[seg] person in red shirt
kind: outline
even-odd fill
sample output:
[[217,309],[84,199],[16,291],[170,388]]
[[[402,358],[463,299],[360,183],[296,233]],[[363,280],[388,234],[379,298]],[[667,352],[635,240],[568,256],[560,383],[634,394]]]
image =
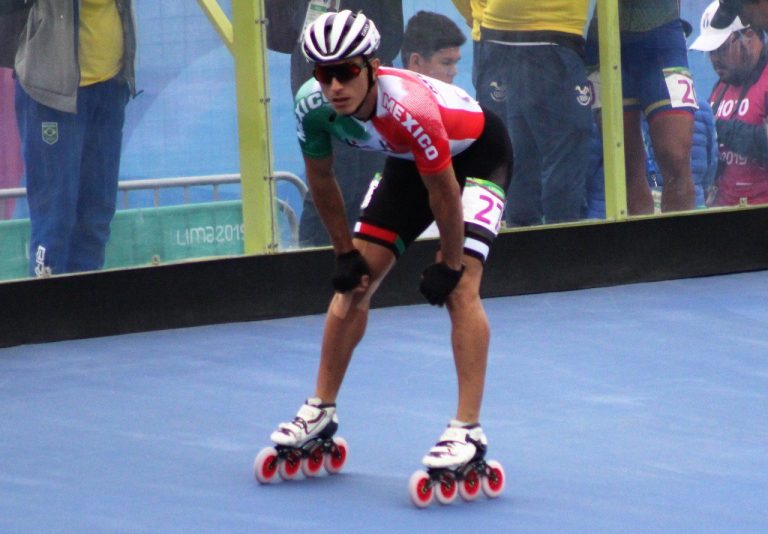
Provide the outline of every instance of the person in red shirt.
[[710,96],[717,132],[720,164],[713,194],[708,200],[709,206],[725,206],[768,203],[768,136],[764,126],[768,118],[768,52],[765,45],[763,32],[745,26],[739,18],[735,18],[727,28],[716,29],[713,22],[718,9],[718,2],[713,2],[702,15],[701,34],[692,45],[690,49],[708,52],[712,64],[719,78]]

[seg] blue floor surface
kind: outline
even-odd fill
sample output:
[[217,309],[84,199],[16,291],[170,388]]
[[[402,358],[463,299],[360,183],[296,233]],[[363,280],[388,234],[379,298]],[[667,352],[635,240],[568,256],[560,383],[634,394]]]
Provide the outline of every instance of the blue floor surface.
[[374,310],[339,399],[340,432],[351,448],[347,465],[340,475],[259,487],[252,477],[252,460],[278,422],[288,420],[312,390],[323,318],[318,316],[213,326],[0,349],[0,532],[471,532],[486,528],[498,532],[768,533],[768,271],[744,274],[485,300],[493,330],[490,366],[482,421],[490,442],[489,457],[503,462],[508,486],[499,499],[414,509],[407,494],[407,480],[454,412],[455,387],[446,312],[426,305]]

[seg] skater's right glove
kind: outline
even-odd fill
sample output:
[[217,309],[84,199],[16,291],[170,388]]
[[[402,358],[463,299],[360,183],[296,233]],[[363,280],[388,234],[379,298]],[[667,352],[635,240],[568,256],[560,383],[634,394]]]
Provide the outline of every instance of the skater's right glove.
[[459,270],[453,270],[442,262],[431,265],[423,272],[420,285],[420,291],[431,305],[443,306],[446,302],[449,295],[458,284],[462,276],[464,270],[464,266]]
[[351,290],[359,285],[363,276],[371,274],[369,267],[365,260],[357,249],[336,256],[336,266],[332,281],[333,287],[335,291],[343,293]]

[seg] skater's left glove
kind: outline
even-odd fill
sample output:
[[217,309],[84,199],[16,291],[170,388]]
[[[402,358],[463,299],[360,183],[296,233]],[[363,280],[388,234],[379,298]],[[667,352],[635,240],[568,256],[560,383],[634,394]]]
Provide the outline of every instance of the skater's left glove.
[[464,271],[464,266],[459,270],[454,270],[441,262],[430,266],[423,272],[420,284],[420,291],[431,305],[443,306],[446,302],[448,297],[458,284]]
[[336,268],[332,280],[332,284],[335,291],[343,293],[352,290],[360,284],[363,276],[370,275],[370,270],[368,265],[358,250],[354,249],[346,253],[341,254],[336,257]]

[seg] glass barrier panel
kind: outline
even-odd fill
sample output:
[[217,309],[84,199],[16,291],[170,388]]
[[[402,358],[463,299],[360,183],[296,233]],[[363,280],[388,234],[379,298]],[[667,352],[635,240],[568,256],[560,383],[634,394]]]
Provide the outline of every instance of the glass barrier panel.
[[[543,23],[568,21],[559,33],[522,34],[496,13],[479,41],[468,0],[341,0],[341,8],[361,9],[377,23],[383,39],[378,55],[385,64],[446,78],[501,117],[512,137],[515,161],[501,228],[518,230],[532,226],[617,220],[681,209],[710,210],[766,203],[768,144],[762,73],[766,63],[761,32],[740,29],[715,35],[701,21],[710,1],[620,2],[604,12],[621,31],[622,90],[629,113],[620,113],[624,135],[601,136],[599,98],[616,91],[595,78],[601,46],[594,16],[604,6],[593,1],[575,2],[562,17],[541,8]],[[56,184],[30,192],[27,187],[69,171],[69,162],[53,159],[42,179],[24,166],[24,150],[32,160],[71,141],[67,122],[74,114],[31,116],[37,94],[20,94],[11,69],[0,67],[0,281],[72,271],[137,266],[247,253],[273,253],[329,244],[327,236],[308,193],[304,161],[297,135],[297,118],[311,102],[293,98],[313,72],[296,43],[306,19],[338,4],[338,0],[264,0],[264,15],[258,0],[135,0],[136,94],[124,108],[115,214],[95,222],[95,242],[96,255],[83,260],[76,245],[40,247],[41,240],[67,235],[77,215],[45,227],[55,213],[69,197]],[[348,222],[352,225],[371,181],[383,168],[385,155],[333,141],[334,169],[347,204]],[[408,22],[420,11],[438,13],[442,38],[458,31],[460,44],[442,47],[435,60],[427,49],[401,57],[403,33]],[[260,71],[258,56],[260,36],[250,23],[268,18],[265,72]],[[663,49],[670,59],[652,75],[638,68],[649,49],[657,59]],[[428,32],[410,32],[408,46],[429,46]],[[0,37],[5,41],[13,21],[3,13]],[[608,165],[604,145],[623,151]],[[104,151],[93,138],[86,138],[83,150]],[[64,258],[48,273],[46,259],[56,254]],[[605,173],[604,167],[626,162],[628,170]],[[257,246],[246,244],[255,231],[261,232]],[[38,215],[30,219],[30,204],[39,202]],[[666,89],[667,102],[657,96]]]
[[[100,28],[116,30],[124,39],[110,40],[95,36],[90,44],[80,40],[80,73],[69,56],[63,56],[66,68],[85,79],[90,68],[98,73],[106,67],[85,58],[90,45],[107,47],[120,73],[105,83],[96,78],[77,90],[77,113],[55,109],[48,114],[21,124],[27,131],[23,146],[29,157],[40,157],[56,172],[41,179],[38,168],[25,169],[16,126],[15,111],[31,113],[34,91],[21,90],[7,68],[0,71],[1,148],[0,153],[0,242],[2,246],[0,280],[98,269],[153,265],[195,258],[243,253],[245,239],[241,209],[240,167],[234,58],[198,4],[184,0],[117,2],[115,10],[102,19],[85,7],[79,17],[99,22]],[[124,101],[99,99],[99,90],[115,81],[121,91],[127,91],[124,80],[132,78],[124,67],[135,35],[135,95],[124,107],[124,122],[118,117],[99,131],[85,118],[89,113],[104,121],[103,108],[120,109]],[[66,184],[86,180],[92,175],[99,176],[111,189],[116,210],[112,218],[109,200],[99,202],[99,190],[91,188],[91,199]],[[109,168],[100,167],[96,155],[106,153],[114,143],[104,142],[105,136],[116,136],[120,147],[118,175],[113,177]],[[56,146],[82,155],[83,166],[56,159]],[[131,16],[120,9],[133,3],[135,26],[130,24]],[[220,5],[231,20],[233,7],[227,1]],[[38,188],[42,179],[51,180],[44,184],[45,196]],[[75,14],[65,13],[75,29]],[[111,224],[111,234],[103,229]]]

